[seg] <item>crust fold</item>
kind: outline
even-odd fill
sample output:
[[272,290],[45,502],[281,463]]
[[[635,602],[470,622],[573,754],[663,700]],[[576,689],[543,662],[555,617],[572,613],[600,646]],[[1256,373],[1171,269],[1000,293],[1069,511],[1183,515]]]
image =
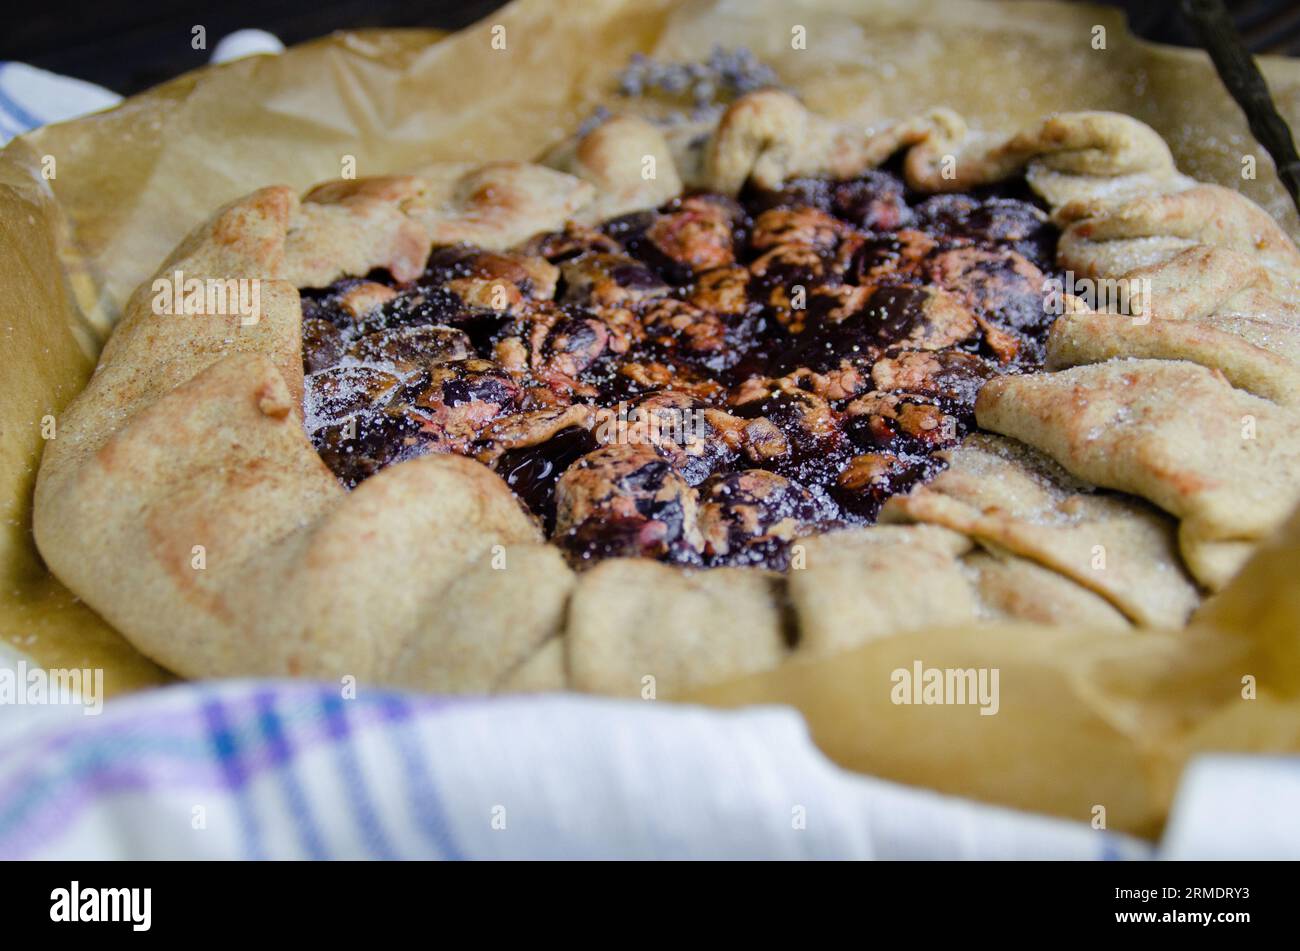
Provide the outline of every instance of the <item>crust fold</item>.
[[773,668],[788,655],[781,602],[780,579],[758,571],[727,568],[688,572],[658,562],[614,558],[598,564],[580,577],[570,605],[566,636],[571,686],[578,690],[651,699],[668,697],[698,686]]

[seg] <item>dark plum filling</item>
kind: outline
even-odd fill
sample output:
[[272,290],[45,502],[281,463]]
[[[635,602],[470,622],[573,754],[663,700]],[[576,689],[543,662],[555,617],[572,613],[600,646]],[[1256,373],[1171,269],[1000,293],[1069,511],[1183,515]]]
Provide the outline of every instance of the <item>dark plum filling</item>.
[[349,489],[387,465],[428,453],[459,452],[492,467],[575,565],[606,557],[638,556],[697,566],[743,565],[782,569],[797,538],[829,528],[873,522],[885,500],[932,476],[942,465],[934,456],[974,429],[974,398],[985,379],[1039,369],[1051,318],[1044,285],[1054,275],[1056,231],[1022,183],[959,194],[917,196],[891,171],[875,170],[851,180],[796,179],[777,191],[747,190],[739,200],[708,194],[685,195],[654,211],[626,215],[594,228],[572,225],[501,253],[464,246],[436,248],[419,279],[402,285],[383,272],[302,291],[307,430],[325,462]]

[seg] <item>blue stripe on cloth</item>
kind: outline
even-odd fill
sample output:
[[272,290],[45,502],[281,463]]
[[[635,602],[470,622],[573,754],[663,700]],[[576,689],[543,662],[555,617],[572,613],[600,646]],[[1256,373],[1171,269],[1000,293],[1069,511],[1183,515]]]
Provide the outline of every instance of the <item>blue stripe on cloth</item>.
[[210,741],[225,779],[226,788],[235,803],[239,815],[245,855],[251,859],[265,858],[257,817],[248,799],[245,787],[247,777],[241,761],[241,751],[229,724],[225,708],[219,696],[213,692],[201,705]]
[[1124,861],[1125,857],[1114,837],[1110,833],[1102,831],[1101,836],[1101,841],[1100,852],[1098,856],[1099,860],[1104,861]]
[[380,702],[386,718],[391,724],[387,732],[396,746],[404,767],[409,807],[420,830],[431,841],[439,858],[461,860],[465,858],[456,842],[430,767],[416,733],[419,721],[411,718],[410,704],[402,697],[390,694],[383,697]]
[[0,109],[0,140],[6,140],[21,134],[27,130],[20,125],[17,120]]
[[333,694],[325,694],[321,700],[321,709],[324,714],[329,735],[335,740],[333,744],[339,769],[339,776],[351,801],[353,814],[367,847],[373,856],[383,859],[393,859],[397,857],[389,841],[379,816],[370,797],[370,793],[358,760],[345,704],[350,703]]
[[258,690],[255,699],[258,724],[271,752],[274,765],[291,815],[306,853],[313,859],[323,859],[328,856],[308,800],[294,768],[296,752],[275,705],[276,691],[269,689]]
[[44,124],[44,120],[27,111],[21,104],[5,93],[3,86],[3,79],[8,63],[0,63],[0,110],[7,113],[24,126],[20,131],[26,131]]

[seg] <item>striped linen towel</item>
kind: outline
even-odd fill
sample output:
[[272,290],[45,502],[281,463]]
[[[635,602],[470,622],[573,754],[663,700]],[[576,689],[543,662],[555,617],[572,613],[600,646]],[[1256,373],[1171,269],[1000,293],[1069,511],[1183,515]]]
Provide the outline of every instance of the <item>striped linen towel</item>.
[[1075,823],[995,808],[841,771],[815,750],[797,713],[776,707],[725,713],[691,706],[562,695],[503,698],[432,698],[381,691],[343,700],[339,686],[274,680],[176,686],[121,698],[93,717],[72,706],[17,708],[28,715],[0,730],[0,858],[374,858],[378,859],[609,858],[1000,858],[1139,859],[1153,854],[1147,844]]

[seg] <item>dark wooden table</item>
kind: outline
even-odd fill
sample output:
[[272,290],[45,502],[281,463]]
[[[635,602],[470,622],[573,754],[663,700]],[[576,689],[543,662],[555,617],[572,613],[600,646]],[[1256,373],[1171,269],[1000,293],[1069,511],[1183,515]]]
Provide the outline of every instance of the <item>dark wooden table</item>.
[[[212,44],[239,28],[256,27],[271,31],[289,45],[347,27],[429,27],[453,30],[472,23],[503,4],[494,0],[239,0],[101,0],[95,3],[40,0],[15,19],[11,13],[0,36],[0,59],[21,60],[51,70],[96,82],[124,94],[134,93],[207,62]],[[1239,28],[1254,51],[1300,55],[1300,3],[1295,0],[1237,0],[1229,3]],[[1177,10],[1176,0],[1125,0],[1110,4],[1126,8],[1134,32],[1160,42],[1195,45]],[[196,23],[206,27],[209,50],[191,49],[191,30]]]

